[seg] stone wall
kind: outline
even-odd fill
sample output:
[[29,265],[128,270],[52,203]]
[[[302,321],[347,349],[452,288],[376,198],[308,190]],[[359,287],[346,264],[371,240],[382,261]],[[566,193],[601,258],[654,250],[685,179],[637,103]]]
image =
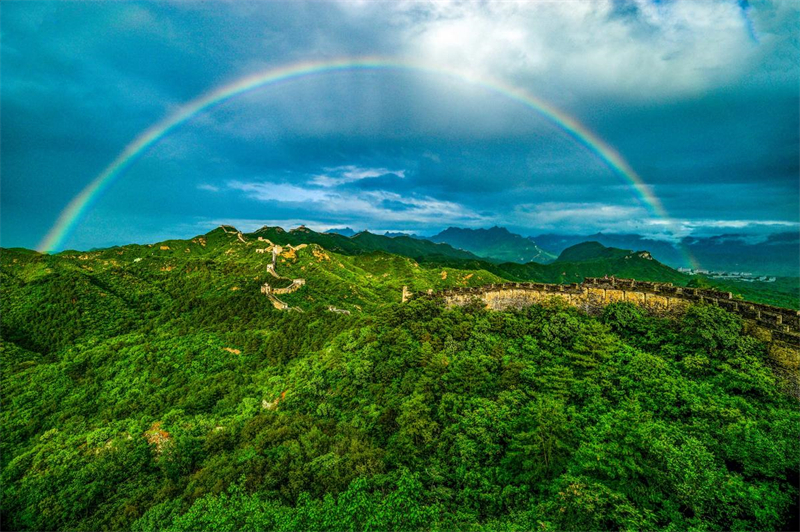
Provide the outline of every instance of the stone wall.
[[273,288],[267,283],[261,286],[261,292],[265,294],[272,294],[279,295],[288,294],[292,293],[296,291],[301,287],[305,285],[305,279],[293,279],[291,284],[289,286],[282,288]]
[[[590,314],[599,313],[606,304],[621,301],[631,302],[657,315],[679,315],[691,304],[704,303],[718,306],[742,317],[768,341],[781,343],[796,348],[800,347],[800,311],[734,299],[731,293],[705,289],[680,287],[667,283],[646,282],[629,279],[599,278],[587,278],[583,283],[567,285],[538,283],[513,283],[495,284],[479,287],[452,288],[423,296],[443,298],[448,306],[469,304],[477,299],[490,309],[499,310],[521,308],[553,298],[558,298]],[[404,292],[404,299],[410,297]]]

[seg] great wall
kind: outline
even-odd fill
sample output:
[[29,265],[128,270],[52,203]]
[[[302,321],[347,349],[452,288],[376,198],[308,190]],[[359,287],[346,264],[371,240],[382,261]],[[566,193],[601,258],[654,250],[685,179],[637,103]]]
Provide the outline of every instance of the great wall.
[[[674,286],[670,283],[647,282],[630,279],[602,278],[586,278],[583,283],[576,283],[567,285],[539,283],[513,283],[495,284],[479,287],[461,287],[421,294],[416,297],[432,297],[443,299],[447,306],[463,306],[478,300],[489,309],[496,310],[518,309],[540,303],[552,298],[557,298],[590,314],[597,314],[607,305],[614,302],[629,302],[637,305],[656,315],[678,315],[684,312],[690,304],[704,303],[715,305],[742,317],[757,336],[766,341],[795,350],[800,349],[800,311],[734,299],[730,292]],[[414,297],[404,286],[403,301]]]
[[[272,255],[272,261],[267,266],[267,271],[275,278],[281,280],[287,280],[291,281],[291,285],[280,288],[273,288],[267,281],[262,285],[260,291],[268,297],[275,308],[281,310],[294,310],[300,312],[303,310],[298,307],[291,307],[286,303],[279,299],[277,295],[289,294],[294,292],[305,285],[305,279],[299,278],[295,279],[291,279],[280,276],[275,269],[277,262],[277,257],[284,252],[283,247],[273,243],[259,236],[258,240],[269,244],[269,248],[258,248],[255,252],[262,253],[271,251]],[[287,249],[295,251],[305,248],[307,244],[302,244],[298,246],[287,245]]]
[[[266,268],[268,273],[276,279],[291,282],[288,286],[277,288],[272,287],[267,281],[260,288],[260,292],[266,295],[274,307],[279,310],[285,310],[303,312],[301,307],[292,307],[277,297],[279,295],[284,295],[292,293],[298,290],[306,284],[305,279],[301,278],[290,279],[282,276],[276,272],[277,260],[284,252],[292,253],[307,248],[308,244],[300,244],[296,246],[289,244],[284,246],[276,244],[264,237],[258,236],[257,242],[267,243],[267,247],[255,247],[255,252],[261,254],[271,253],[272,257]],[[226,225],[219,225],[225,234],[235,234],[237,239],[248,246],[252,244],[244,236],[242,232],[232,226]],[[327,311],[333,313],[349,315],[351,311],[328,305]]]
[[[771,348],[790,350],[792,359],[800,358],[800,311],[735,299],[732,293],[708,289],[675,286],[671,283],[648,282],[610,277],[587,278],[582,283],[560,284],[513,282],[475,287],[457,287],[434,292],[430,290],[422,294],[412,294],[405,285],[402,290],[402,302],[415,297],[442,298],[447,306],[465,306],[477,300],[491,310],[519,309],[556,298],[589,314],[597,314],[608,304],[616,302],[630,302],[655,315],[680,315],[692,304],[704,303],[717,306],[743,318],[751,333],[770,344]],[[305,285],[305,278],[291,279],[283,277],[276,272],[277,259],[285,248],[259,236],[257,241],[266,243],[268,247],[255,249],[257,253],[272,253],[272,259],[266,269],[275,279],[291,281],[287,287],[275,288],[265,282],[260,289],[277,309],[303,311],[298,307],[291,307],[276,296],[293,293]],[[227,234],[236,234],[238,240],[249,245],[241,232],[230,226],[222,227]],[[287,251],[299,251],[308,245],[285,246]],[[328,312],[350,314],[348,311],[329,306]]]

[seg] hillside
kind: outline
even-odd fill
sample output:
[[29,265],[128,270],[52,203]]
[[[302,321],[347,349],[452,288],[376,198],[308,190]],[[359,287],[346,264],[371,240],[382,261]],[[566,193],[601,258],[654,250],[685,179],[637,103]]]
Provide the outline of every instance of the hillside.
[[[495,264],[484,260],[447,257],[446,253],[458,252],[448,246],[402,237],[388,238],[363,232],[351,238],[302,230],[285,231],[274,227],[243,236],[232,227],[222,227],[189,240],[171,240],[151,245],[130,245],[88,252],[67,251],[51,256],[25,250],[3,250],[0,260],[7,314],[3,321],[8,337],[17,338],[17,332],[35,329],[42,321],[39,309],[51,309],[57,293],[64,290],[77,302],[64,314],[72,320],[64,324],[65,330],[81,330],[88,321],[99,320],[111,335],[124,329],[134,315],[169,305],[171,301],[184,301],[189,313],[210,311],[215,304],[226,306],[239,304],[259,307],[265,304],[261,288],[265,284],[274,289],[285,289],[293,279],[304,279],[305,285],[293,292],[276,296],[278,301],[302,311],[332,308],[363,313],[375,307],[400,300],[403,286],[415,293],[457,286],[472,286],[509,281],[530,281],[554,283],[582,282],[585,277],[613,276],[686,285],[693,278],[679,273],[641,253],[632,253],[592,245],[578,247],[551,264]],[[799,307],[792,286],[782,283],[760,286],[714,283],[718,288],[744,294],[749,300],[793,308]],[[270,242],[285,244],[284,250],[277,258],[278,279],[266,270],[271,261]],[[90,313],[88,309],[102,300],[103,314]],[[31,338],[46,338],[53,333],[41,330]],[[583,259],[565,263],[564,257]],[[396,253],[376,250],[385,246]],[[342,251],[331,251],[324,244]]]
[[[741,320],[717,307],[693,307],[680,321],[647,317],[636,307],[614,302],[597,318],[554,303],[517,312],[488,312],[476,307],[446,309],[434,298],[398,304],[404,285],[414,292],[527,279],[573,281],[599,271],[685,280],[677,273],[649,257],[587,244],[565,255],[583,261],[500,265],[476,259],[419,260],[375,250],[372,235],[350,238],[273,228],[246,236],[226,225],[192,239],[50,255],[19,249],[0,250],[0,354],[4,400],[0,454],[4,524],[8,529],[165,530],[327,530],[342,522],[355,522],[354,530],[531,529],[666,528],[684,529],[779,528],[796,514],[794,479],[800,454],[796,401],[785,392],[790,381],[774,371],[765,344],[745,334]],[[314,241],[345,242],[349,253],[330,251]],[[266,233],[285,243],[278,248],[263,238]],[[305,281],[298,289],[281,294],[298,279]],[[276,309],[270,295],[292,310]]]
[[252,239],[262,238],[281,245],[318,244],[327,250],[349,255],[383,251],[408,257],[421,259],[428,257],[434,258],[475,259],[475,255],[465,251],[456,249],[446,244],[439,244],[406,236],[392,237],[374,234],[365,231],[349,236],[336,233],[319,233],[303,226],[287,231],[279,227],[269,227],[265,226],[246,236]]
[[[744,334],[740,320],[715,307],[695,307],[679,322],[646,317],[634,307],[618,303],[596,318],[557,305],[531,308],[523,312],[487,312],[473,307],[448,310],[428,299],[346,316],[313,308],[305,313],[276,311],[244,283],[252,279],[247,247],[222,233],[197,242],[199,258],[188,259],[196,250],[175,245],[113,249],[105,256],[2,254],[2,437],[0,453],[5,530],[330,530],[347,521],[356,531],[435,530],[764,529],[792,528],[797,510],[796,466],[800,458],[800,413],[767,364],[763,344]],[[278,267],[301,269],[314,279],[350,266],[339,257],[310,244]],[[408,261],[374,255],[362,270],[376,276],[416,267]],[[331,255],[314,263],[314,251]],[[221,249],[207,249],[214,239]]]
[[451,227],[429,238],[432,242],[440,242],[449,244],[454,247],[468,251],[483,258],[499,262],[509,262],[526,263],[531,262],[546,263],[555,259],[555,255],[543,250],[530,239],[511,233],[507,229],[495,226],[489,229],[472,229]]

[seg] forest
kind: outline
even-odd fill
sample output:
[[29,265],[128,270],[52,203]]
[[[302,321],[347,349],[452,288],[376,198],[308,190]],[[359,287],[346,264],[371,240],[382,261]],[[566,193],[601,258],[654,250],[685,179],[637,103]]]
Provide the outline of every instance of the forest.
[[[748,334],[742,319],[714,306],[695,305],[678,319],[655,317],[628,303],[614,303],[592,317],[554,301],[517,311],[490,312],[477,305],[449,309],[434,298],[399,303],[399,285],[430,286],[494,282],[490,272],[421,267],[409,258],[383,254],[344,256],[308,246],[277,265],[282,275],[307,277],[307,286],[290,296],[303,312],[276,311],[259,291],[267,258],[221,235],[207,235],[206,240],[49,256],[4,249],[0,273],[2,400],[2,523],[6,530],[508,530],[796,530],[800,453],[800,412],[764,341]],[[330,302],[353,311],[350,315],[327,312]]]

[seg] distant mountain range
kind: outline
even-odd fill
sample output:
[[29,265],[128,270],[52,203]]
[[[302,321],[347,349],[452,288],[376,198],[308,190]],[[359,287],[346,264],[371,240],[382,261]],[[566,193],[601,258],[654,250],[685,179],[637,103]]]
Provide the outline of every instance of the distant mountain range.
[[338,234],[344,236],[350,237],[355,235],[358,232],[348,226],[343,228],[337,228],[329,229],[326,233],[334,234]]
[[[394,238],[411,238],[449,245],[456,249],[466,251],[479,257],[496,263],[513,262],[524,264],[530,262],[547,263],[551,262],[557,257],[557,253],[548,252],[541,248],[531,239],[512,233],[505,228],[496,226],[489,229],[475,229],[451,227],[433,236],[423,236],[400,232],[385,232],[383,236]],[[346,228],[329,229],[327,232],[351,237],[359,233],[347,226]]]
[[771,235],[761,242],[752,242],[750,238],[744,235],[732,234],[700,238],[690,237],[684,238],[682,242],[684,249],[669,242],[651,239],[635,234],[615,234],[569,235],[547,234],[535,237],[536,242],[545,249],[558,254],[568,247],[587,241],[593,241],[609,246],[627,249],[647,249],[656,259],[674,267],[687,267],[686,249],[692,255],[701,268],[709,271],[748,272],[759,275],[796,276],[800,273],[800,233],[785,232]]
[[531,239],[510,232],[504,228],[496,226],[489,229],[471,229],[451,227],[429,238],[433,242],[447,243],[456,248],[472,252],[480,257],[501,262],[514,262],[523,264],[530,262],[546,263],[551,262],[555,259],[556,255],[542,249]]
[[315,243],[328,250],[349,255],[369,253],[375,251],[382,251],[417,259],[425,258],[475,260],[480,258],[467,251],[456,249],[447,244],[433,242],[428,240],[404,236],[391,237],[372,233],[364,231],[348,236],[335,232],[319,233],[303,226],[287,231],[279,227],[264,226],[248,236],[265,238],[277,244],[291,244],[295,245]]
[[[562,251],[559,257],[548,254],[548,264],[532,261],[525,263],[514,261],[502,261],[496,257],[486,258],[465,249],[458,249],[449,243],[435,242],[420,237],[379,235],[363,231],[348,237],[334,232],[319,233],[303,226],[287,231],[279,227],[265,226],[252,233],[244,235],[247,239],[260,237],[280,245],[318,244],[327,250],[346,255],[360,255],[381,252],[412,258],[428,267],[456,268],[461,270],[482,271],[513,281],[533,281],[558,283],[581,282],[584,277],[610,275],[653,281],[672,282],[685,285],[691,278],[657,261],[648,253],[606,247],[596,242],[582,243]],[[495,249],[526,251],[532,254],[543,253],[532,241],[511,233],[503,228],[496,227],[488,230],[479,230],[451,228],[431,238],[445,238],[473,249],[491,249],[492,236],[498,244]],[[471,234],[476,237],[476,244],[469,240]]]
[[[133,244],[88,252],[68,250],[52,255],[21,249],[4,249],[1,255],[5,263],[4,276],[15,271],[11,266],[17,262],[32,266],[15,276],[31,290],[38,290],[39,276],[52,270],[63,274],[48,277],[71,286],[78,282],[87,289],[94,282],[102,293],[113,289],[121,297],[129,291],[125,286],[114,288],[126,271],[173,277],[191,275],[205,283],[207,273],[216,272],[230,280],[230,291],[245,286],[258,290],[252,280],[269,281],[274,288],[283,288],[289,279],[302,278],[308,281],[302,290],[284,297],[291,306],[332,306],[357,311],[360,305],[380,304],[397,300],[403,285],[416,292],[455,286],[473,286],[504,281],[562,283],[579,283],[586,277],[612,276],[696,286],[700,283],[740,294],[749,300],[797,308],[797,278],[772,283],[713,280],[681,273],[654,258],[649,251],[608,247],[597,241],[584,242],[565,248],[550,264],[499,262],[450,245],[404,235],[394,237],[361,232],[349,237],[334,233],[320,233],[303,226],[290,230],[266,226],[251,233],[241,233],[229,225],[188,240],[172,240],[146,245]],[[272,258],[263,254],[271,242],[285,247],[280,262],[280,280],[268,274],[264,264]],[[509,241],[520,242],[503,228],[475,232],[481,236],[494,233]],[[464,236],[463,230],[444,232]]]
[[[729,234],[703,238],[685,237],[680,244],[633,234],[612,234],[600,233],[585,235],[544,234],[534,237],[526,237],[513,233],[502,227],[493,227],[489,229],[472,229],[451,227],[435,235],[426,237],[396,232],[386,232],[385,237],[422,240],[448,244],[454,248],[495,263],[512,262],[523,264],[530,262],[551,263],[564,249],[586,242],[596,242],[606,247],[624,250],[646,250],[656,259],[674,268],[690,267],[689,254],[693,257],[695,263],[701,270],[725,272],[748,272],[757,275],[768,275],[794,277],[800,272],[800,232],[786,232],[769,235],[765,240],[753,242],[751,237],[738,234]],[[357,232],[349,228],[329,230],[329,232],[353,237]]]

